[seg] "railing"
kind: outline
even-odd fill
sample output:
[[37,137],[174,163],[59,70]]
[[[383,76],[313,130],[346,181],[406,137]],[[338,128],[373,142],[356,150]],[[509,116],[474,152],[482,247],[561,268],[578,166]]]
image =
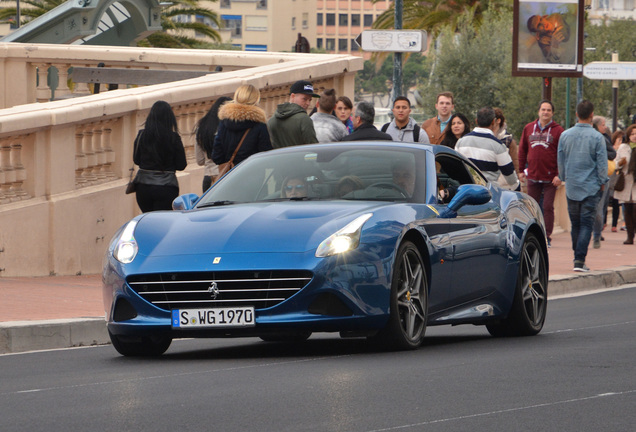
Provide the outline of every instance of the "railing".
[[[189,165],[185,171],[178,173],[181,192],[201,192],[202,167],[196,166],[192,133],[196,123],[219,96],[231,96],[239,85],[249,83],[261,89],[261,106],[270,117],[277,105],[287,100],[291,83],[299,79],[311,79],[316,89],[335,88],[338,94],[354,96],[353,74],[362,67],[362,58],[344,55],[330,55],[151,49],[63,45],[2,44],[0,48],[0,81],[5,109],[0,109],[0,276],[27,276],[57,274],[95,273],[100,271],[101,261],[107,242],[121,224],[139,212],[132,195],[123,194],[132,160],[132,144],[153,103],[158,100],[168,100],[176,114]],[[58,71],[60,80],[54,97],[88,93],[88,88],[69,81],[64,72],[74,66],[95,66],[103,62],[107,67],[188,70],[213,70],[220,65],[224,72],[178,82],[110,91],[100,94],[36,103],[25,102],[50,99],[52,95],[44,71],[54,66]]]

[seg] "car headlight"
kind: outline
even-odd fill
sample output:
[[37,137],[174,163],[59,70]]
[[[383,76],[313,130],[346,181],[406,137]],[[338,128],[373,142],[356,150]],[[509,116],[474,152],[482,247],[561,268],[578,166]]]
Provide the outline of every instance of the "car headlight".
[[121,263],[126,264],[133,261],[138,251],[138,246],[134,236],[134,231],[138,221],[130,221],[121,233],[113,251],[113,257]]
[[316,257],[326,257],[342,253],[357,248],[360,241],[360,235],[362,227],[367,220],[372,217],[372,213],[367,213],[357,218],[335,233],[330,236],[322,242],[318,247],[315,254]]

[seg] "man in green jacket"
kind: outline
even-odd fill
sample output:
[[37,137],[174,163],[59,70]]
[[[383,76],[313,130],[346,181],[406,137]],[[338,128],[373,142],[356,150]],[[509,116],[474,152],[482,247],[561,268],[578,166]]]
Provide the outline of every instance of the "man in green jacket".
[[268,127],[273,148],[278,148],[304,144],[318,143],[312,120],[308,116],[307,111],[312,98],[318,98],[321,96],[314,93],[313,85],[307,81],[302,80],[294,83],[290,89],[290,96],[289,101],[278,105],[275,114],[268,120]]

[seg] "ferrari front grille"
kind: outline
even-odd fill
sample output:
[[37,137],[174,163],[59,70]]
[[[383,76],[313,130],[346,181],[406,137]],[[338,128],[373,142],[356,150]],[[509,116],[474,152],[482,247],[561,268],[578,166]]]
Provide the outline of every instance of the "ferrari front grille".
[[312,273],[307,271],[238,271],[234,272],[194,272],[149,274],[135,275],[128,277],[127,281],[129,286],[144,299],[159,308],[168,311],[174,309],[190,309],[220,307],[252,306],[256,309],[263,309],[275,306],[291,297],[309,283],[312,278]]

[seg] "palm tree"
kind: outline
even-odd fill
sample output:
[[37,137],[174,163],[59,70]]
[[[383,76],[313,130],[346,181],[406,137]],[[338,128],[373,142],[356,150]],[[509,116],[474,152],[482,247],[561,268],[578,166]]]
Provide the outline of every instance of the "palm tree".
[[[222,23],[218,14],[208,9],[199,6],[199,0],[171,0],[172,5],[162,9],[161,20],[163,31],[154,33],[139,42],[138,45],[145,46],[171,48],[188,48],[197,47],[201,42],[190,35],[192,31],[206,36],[216,42],[221,42],[221,37],[217,29],[222,27]],[[21,18],[21,26],[64,3],[67,0],[21,0],[21,4],[27,4],[25,8],[20,8]],[[16,18],[17,12],[15,7],[0,9],[0,21],[9,21]],[[189,22],[191,17],[207,19],[210,24],[203,22]],[[188,17],[182,23],[175,19],[180,16]]]
[[[219,16],[216,12],[198,6],[198,0],[172,0],[173,5],[166,8],[162,11],[161,20],[163,31],[154,33],[138,43],[139,46],[146,46],[168,48],[196,48],[201,42],[190,35],[193,29],[196,33],[204,35],[216,42],[221,42],[221,37],[217,29],[223,26]],[[207,18],[216,28],[200,21],[190,22],[190,17],[200,17]],[[175,19],[180,16],[188,17],[185,22]]]
[[[28,7],[20,8],[21,21],[20,25],[26,24],[33,19],[38,17],[64,3],[67,0],[20,0],[20,3],[28,5]],[[11,21],[17,17],[17,7],[8,7],[0,9],[0,21]]]
[[[489,8],[501,8],[512,9],[512,0],[403,0],[403,29],[420,29],[425,30],[432,36],[436,36],[443,27],[448,25],[457,30],[459,16],[467,12],[473,17],[474,27],[480,27],[484,11]],[[372,26],[378,29],[389,29],[394,27],[394,5],[379,16]],[[376,3],[381,0],[372,0]]]

